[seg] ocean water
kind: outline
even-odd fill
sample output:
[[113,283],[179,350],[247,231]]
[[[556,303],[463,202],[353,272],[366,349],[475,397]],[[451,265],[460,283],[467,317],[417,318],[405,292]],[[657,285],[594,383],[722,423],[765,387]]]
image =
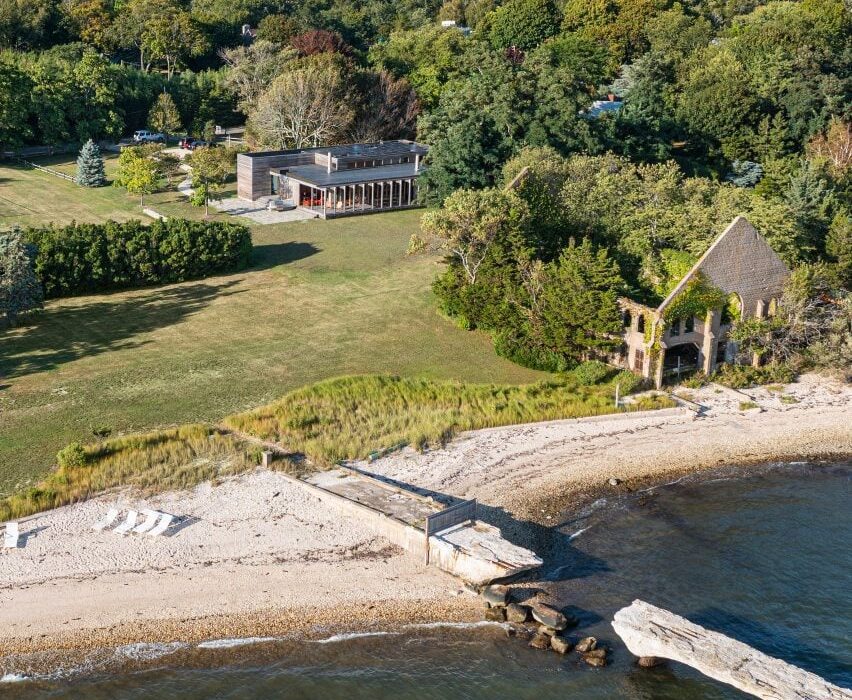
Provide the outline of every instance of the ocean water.
[[65,669],[52,678],[27,679],[11,674],[0,681],[0,698],[121,700],[178,697],[182,700],[267,698],[349,700],[421,699],[544,700],[560,698],[678,700],[745,698],[743,694],[675,663],[652,671],[638,668],[609,625],[614,611],[640,597],[846,686],[852,685],[852,464],[792,463],[743,472],[732,468],[599,503],[582,514],[566,514],[563,527],[533,532],[548,557],[541,586],[581,619],[574,636],[593,635],[612,648],[611,665],[600,670],[584,666],[574,653],[565,657],[528,649],[523,642],[508,638],[500,624],[424,625],[359,636],[332,630],[317,642],[294,639],[213,640],[203,645],[136,645],[103,652],[82,669]]

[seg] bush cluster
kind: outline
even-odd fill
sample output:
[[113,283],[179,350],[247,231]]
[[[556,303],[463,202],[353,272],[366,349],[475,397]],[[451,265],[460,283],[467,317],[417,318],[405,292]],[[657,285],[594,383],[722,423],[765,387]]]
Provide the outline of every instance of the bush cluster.
[[794,380],[794,371],[788,365],[773,362],[759,367],[737,364],[723,364],[712,378],[719,383],[732,388],[739,389],[776,383],[786,384]]
[[63,227],[30,228],[24,232],[25,239],[36,247],[35,270],[47,298],[131,287],[178,282],[211,274],[244,268],[248,263],[252,248],[250,230],[243,225],[227,222],[170,219],[146,225],[137,220],[122,222],[111,221],[101,224],[73,224]]

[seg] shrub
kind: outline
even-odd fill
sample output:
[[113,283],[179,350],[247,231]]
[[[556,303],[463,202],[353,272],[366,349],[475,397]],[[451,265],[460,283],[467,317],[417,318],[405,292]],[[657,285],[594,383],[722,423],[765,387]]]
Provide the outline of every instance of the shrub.
[[723,385],[738,389],[777,383],[787,384],[794,379],[794,372],[789,366],[779,363],[772,363],[759,367],[753,367],[749,365],[725,364],[713,375],[713,379]]
[[634,392],[640,388],[644,381],[642,377],[628,370],[622,370],[612,378],[609,384],[613,387],[618,383],[620,394],[623,396]]
[[635,409],[640,411],[655,410],[674,407],[677,405],[675,401],[665,394],[657,393],[653,393],[640,397],[634,404]]
[[742,411],[750,410],[759,408],[758,404],[752,401],[744,401],[739,403],[739,410]]
[[698,389],[704,386],[708,383],[708,376],[702,371],[698,371],[693,374],[682,381],[681,383],[685,388]]
[[48,298],[130,287],[178,282],[211,274],[244,268],[248,263],[252,247],[250,230],[242,225],[229,222],[197,221],[170,219],[155,222],[147,226],[136,220],[122,223],[112,221],[101,224],[73,224],[63,227],[32,228],[24,232],[25,239],[36,246],[35,271]]
[[567,359],[562,355],[544,348],[528,345],[524,339],[511,332],[499,332],[494,339],[494,349],[498,355],[525,367],[552,372],[565,372],[569,366]]
[[614,369],[610,366],[600,361],[593,360],[584,362],[573,369],[568,373],[581,385],[593,385],[601,382],[615,373]]
[[60,468],[76,468],[85,466],[86,462],[86,455],[84,449],[81,444],[77,442],[73,442],[68,445],[57,453],[57,461]]

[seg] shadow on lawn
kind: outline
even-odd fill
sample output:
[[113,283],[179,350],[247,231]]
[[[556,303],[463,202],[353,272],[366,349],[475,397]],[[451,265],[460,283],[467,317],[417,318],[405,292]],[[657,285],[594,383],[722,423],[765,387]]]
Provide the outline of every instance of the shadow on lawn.
[[0,333],[0,378],[8,379],[55,368],[63,363],[113,350],[138,348],[149,341],[136,339],[138,335],[171,325],[198,311],[218,297],[239,293],[227,290],[238,282],[233,281],[220,284],[196,283],[165,289],[154,289],[144,294],[117,299],[112,296],[80,305],[50,307],[34,319],[35,324]]
[[321,249],[310,243],[300,242],[286,242],[288,243],[258,245],[254,246],[250,263],[250,270],[262,270],[297,261],[319,253]]

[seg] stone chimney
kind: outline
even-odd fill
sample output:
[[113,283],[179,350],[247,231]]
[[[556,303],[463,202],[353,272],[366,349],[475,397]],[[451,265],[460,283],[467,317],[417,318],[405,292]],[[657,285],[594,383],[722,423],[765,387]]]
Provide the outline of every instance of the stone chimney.
[[332,170],[332,157],[331,152],[327,152],[327,173],[331,174]]

